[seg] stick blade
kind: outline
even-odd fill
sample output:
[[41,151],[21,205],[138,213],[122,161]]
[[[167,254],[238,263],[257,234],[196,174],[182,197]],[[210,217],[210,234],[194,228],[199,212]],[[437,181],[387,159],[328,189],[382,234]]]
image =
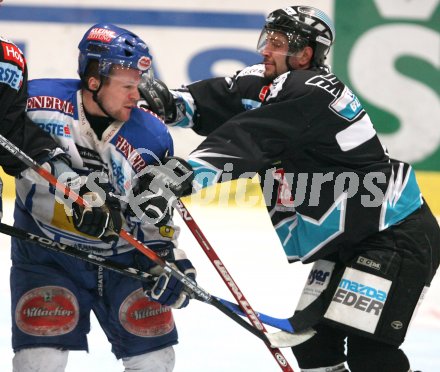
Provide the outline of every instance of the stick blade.
[[311,328],[308,329],[301,332],[293,333],[282,331],[271,333],[267,333],[265,334],[270,343],[271,348],[285,348],[295,346],[302,343],[306,341],[315,335],[316,331]]

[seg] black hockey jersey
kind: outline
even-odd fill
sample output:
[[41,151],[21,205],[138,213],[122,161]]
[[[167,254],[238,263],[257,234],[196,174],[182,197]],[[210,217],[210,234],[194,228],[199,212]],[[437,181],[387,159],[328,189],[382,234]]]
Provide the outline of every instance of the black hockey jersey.
[[[204,186],[220,181],[227,163],[232,164],[227,168],[233,179],[260,173],[263,192],[271,218],[289,260],[309,262],[328,256],[341,248],[348,248],[369,236],[399,222],[420,207],[422,200],[413,169],[407,164],[390,158],[381,144],[368,115],[354,93],[334,75],[322,70],[290,71],[276,78],[268,88],[263,76],[245,75],[249,78],[240,84],[241,78],[223,82],[224,86],[235,89],[231,99],[226,88],[222,91],[215,87],[220,81],[212,80],[212,86],[216,93],[214,105],[208,94],[207,81],[188,86],[195,103],[194,129],[202,134],[210,134],[190,156],[190,162],[195,170],[197,183]],[[258,101],[259,97],[264,98],[260,108],[246,111],[246,100]],[[225,115],[215,113],[224,105],[231,118],[222,123]],[[234,116],[234,107],[241,112]],[[230,98],[235,106],[227,102]]]
[[[9,140],[30,156],[34,158],[39,158],[58,146],[53,139],[30,120],[25,113],[27,97],[27,67],[25,59],[21,51],[15,44],[8,40],[0,37],[0,134]],[[7,173],[13,176],[17,175],[27,167],[20,161],[14,157],[7,151],[0,147],[0,164]]]

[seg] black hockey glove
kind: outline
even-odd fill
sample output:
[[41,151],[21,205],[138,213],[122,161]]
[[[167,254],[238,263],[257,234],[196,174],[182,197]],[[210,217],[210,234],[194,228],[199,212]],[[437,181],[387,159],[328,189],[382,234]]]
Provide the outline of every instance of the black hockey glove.
[[[149,283],[143,283],[144,293],[151,299],[163,305],[171,307],[175,309],[179,309],[187,306],[191,297],[191,296],[184,285],[172,275],[165,272],[161,266],[157,265],[150,269],[149,272],[156,277],[154,281]],[[191,262],[187,257],[184,251],[180,249],[173,248],[168,256],[163,258],[168,262],[176,269],[188,277],[196,284],[196,271]]]
[[148,188],[149,182],[141,178],[139,184],[139,191],[135,195],[134,199],[130,200],[129,204],[131,213],[136,216],[141,220],[155,225],[159,227],[167,225],[170,221],[173,213],[172,202],[168,202],[163,196],[162,190],[155,193]]
[[139,177],[139,184],[138,191],[129,202],[131,210],[139,219],[147,221],[158,226],[166,225],[169,221],[172,215],[173,205],[178,198],[188,195],[192,193],[192,182],[194,178],[191,166],[183,159],[176,157],[165,157],[161,165],[151,165],[143,169]]
[[72,204],[73,214],[73,222],[77,230],[85,234],[99,238],[106,243],[110,243],[118,241],[122,225],[121,207],[118,199],[110,193],[110,185],[107,183],[91,183],[95,187],[89,186],[89,181],[79,189],[79,194],[88,204],[85,208],[77,203]]
[[[108,182],[92,182],[99,176],[95,174],[89,177],[91,182],[87,179],[85,183],[78,174],[70,168],[71,164],[68,156],[61,148],[57,148],[36,160],[41,163],[41,167],[50,172],[61,183],[67,186],[87,201],[88,205],[86,208],[72,201],[67,197],[58,191],[55,193],[57,200],[64,204],[67,212],[71,213],[73,218],[73,222],[77,230],[85,234],[99,238],[105,242],[110,243],[119,239],[119,234],[122,225],[121,208],[118,199],[109,193],[110,189]],[[49,185],[49,183],[32,169],[28,168],[21,173],[20,176],[40,185]],[[88,187],[89,184],[94,186],[92,191]]]
[[171,157],[164,157],[162,164],[158,165],[147,166],[142,172],[142,177],[152,191],[156,191],[163,190],[166,198],[170,193],[166,191],[170,191],[172,195],[171,196],[178,198],[192,194],[192,183],[194,179],[194,173],[190,164],[180,157],[169,156]]
[[144,74],[138,87],[139,92],[141,96],[145,101],[146,105],[141,102],[139,107],[145,107],[156,114],[167,124],[172,126],[182,121],[186,116],[186,111],[185,104],[181,98],[176,99],[165,84],[165,83],[158,79],[152,79],[149,75]]
[[141,96],[147,103],[147,108],[155,113],[165,122],[174,122],[176,115],[176,104],[173,96],[165,84],[160,79],[152,79],[147,75],[144,74],[138,87],[139,92]]

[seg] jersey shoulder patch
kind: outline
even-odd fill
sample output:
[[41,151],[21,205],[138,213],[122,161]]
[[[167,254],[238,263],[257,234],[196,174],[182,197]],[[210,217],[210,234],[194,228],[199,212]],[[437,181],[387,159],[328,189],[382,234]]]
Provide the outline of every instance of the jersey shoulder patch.
[[8,40],[0,37],[0,82],[9,86],[13,89],[17,91],[21,88],[25,71],[26,62],[22,52],[15,44]]

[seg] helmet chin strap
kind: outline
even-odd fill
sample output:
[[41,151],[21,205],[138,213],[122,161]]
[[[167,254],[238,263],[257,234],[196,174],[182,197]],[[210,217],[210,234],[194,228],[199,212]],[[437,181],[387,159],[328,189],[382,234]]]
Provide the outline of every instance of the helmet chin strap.
[[98,98],[98,93],[99,89],[96,91],[91,92],[94,94],[92,96],[94,101],[99,107],[104,114],[108,117],[114,121],[117,120],[110,114],[109,114],[103,106],[101,102]]
[[107,112],[107,111],[103,106],[102,102],[99,100],[98,95],[98,94],[102,87],[102,78],[101,76],[101,80],[97,90],[91,90],[86,84],[86,89],[91,92],[92,92],[92,96],[93,100],[98,106],[105,115],[114,121],[116,120],[112,115]]

